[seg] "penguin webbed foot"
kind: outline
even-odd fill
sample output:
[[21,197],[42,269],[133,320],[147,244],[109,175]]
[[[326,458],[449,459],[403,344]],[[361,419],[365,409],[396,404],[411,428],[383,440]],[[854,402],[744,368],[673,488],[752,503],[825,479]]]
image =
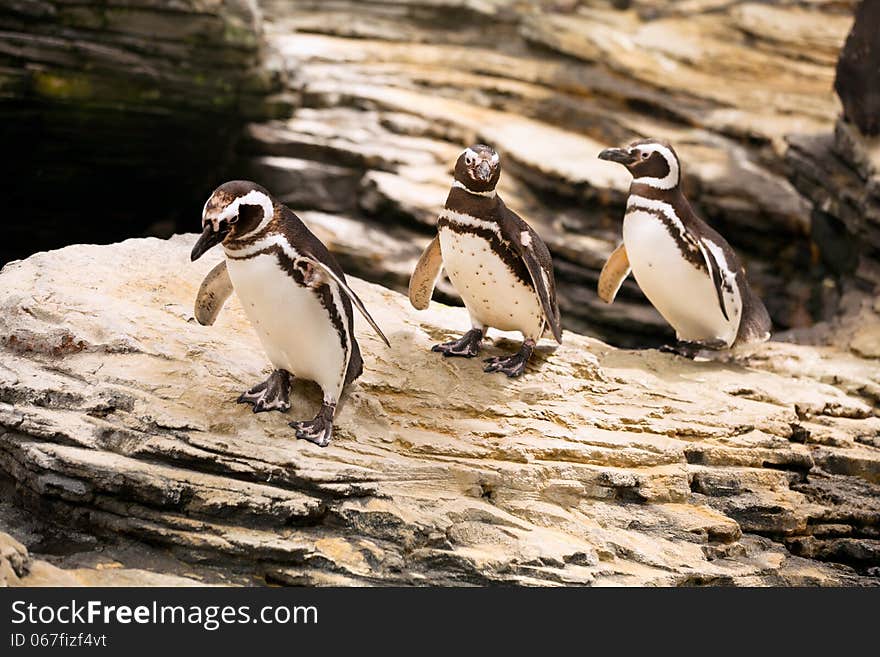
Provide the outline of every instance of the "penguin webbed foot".
[[529,339],[524,342],[519,352],[509,356],[502,356],[485,359],[486,365],[483,370],[488,373],[501,372],[512,378],[521,376],[524,372],[527,364],[534,350],[535,344],[534,340]]
[[335,411],[335,404],[330,404],[324,403],[321,409],[314,419],[306,421],[289,422],[289,426],[295,430],[297,439],[303,439],[313,443],[321,447],[326,447],[330,442],[332,436],[333,426],[333,418]]
[[462,357],[471,358],[478,355],[482,346],[483,333],[482,329],[475,328],[470,330],[457,340],[435,345],[432,347],[432,351],[441,353],[446,357]]
[[290,409],[289,399],[291,384],[291,375],[286,370],[275,370],[268,379],[256,385],[238,397],[237,403],[252,404],[254,413],[266,412],[276,410],[284,412]]
[[673,345],[664,345],[659,348],[660,352],[673,354],[692,360],[694,360],[702,350],[719,350],[727,348],[727,343],[721,340],[713,340],[709,341],[680,341]]

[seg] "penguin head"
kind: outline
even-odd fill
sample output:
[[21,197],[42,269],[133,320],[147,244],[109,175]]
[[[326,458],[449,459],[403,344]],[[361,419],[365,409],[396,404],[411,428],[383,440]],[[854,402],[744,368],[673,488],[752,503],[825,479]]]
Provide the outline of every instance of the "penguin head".
[[456,163],[453,177],[467,189],[473,192],[488,192],[494,190],[499,180],[501,171],[499,155],[495,150],[485,144],[475,144],[466,149],[459,157]]
[[634,142],[624,148],[611,148],[603,150],[598,157],[602,159],[622,164],[632,173],[635,183],[645,184],[657,189],[668,190],[676,188],[680,184],[681,169],[679,160],[672,146],[668,143],[653,139],[646,139]]
[[236,180],[225,183],[216,189],[205,204],[202,216],[203,233],[192,250],[191,259],[195,261],[216,244],[241,238],[263,228],[274,217],[274,204],[270,194],[265,188],[253,182]]

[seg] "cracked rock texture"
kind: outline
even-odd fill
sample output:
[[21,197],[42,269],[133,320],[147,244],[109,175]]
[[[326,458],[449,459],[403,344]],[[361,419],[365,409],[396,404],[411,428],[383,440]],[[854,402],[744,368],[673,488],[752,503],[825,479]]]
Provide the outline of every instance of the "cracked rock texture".
[[[872,585],[880,582],[880,369],[875,361],[838,348],[769,343],[712,361],[692,362],[652,350],[628,351],[567,331],[558,350],[545,341],[523,379],[483,374],[478,360],[444,359],[429,351],[431,344],[458,334],[468,325],[464,310],[436,303],[419,313],[398,293],[353,278],[352,284],[391,339],[390,350],[356,319],[366,369],[341,404],[334,440],[326,450],[294,439],[286,422],[313,414],[320,400],[313,385],[296,382],[291,412],[254,415],[234,399],[268,371],[267,363],[234,295],[213,327],[200,327],[192,318],[193,299],[202,277],[221,256],[216,252],[191,265],[188,257],[194,235],[170,239],[137,239],[110,246],[74,246],[7,265],[0,274],[0,464],[4,492],[0,528],[15,538],[0,537],[0,575],[7,584],[29,583],[28,577],[80,582],[354,584]],[[487,357],[515,344],[495,333]]]

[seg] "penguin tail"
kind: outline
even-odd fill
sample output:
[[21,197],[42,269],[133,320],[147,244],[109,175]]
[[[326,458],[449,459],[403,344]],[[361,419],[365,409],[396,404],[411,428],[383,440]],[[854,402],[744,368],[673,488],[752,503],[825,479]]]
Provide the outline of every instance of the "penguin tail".
[[771,337],[772,322],[768,312],[762,300],[748,287],[743,299],[742,316],[735,343],[740,344],[758,343],[767,341]]

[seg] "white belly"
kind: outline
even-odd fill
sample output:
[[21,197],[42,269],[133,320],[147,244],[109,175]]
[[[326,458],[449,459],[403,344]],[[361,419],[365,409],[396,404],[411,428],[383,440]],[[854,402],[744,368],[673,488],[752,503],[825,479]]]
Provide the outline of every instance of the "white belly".
[[651,213],[630,210],[624,219],[623,230],[624,243],[634,277],[647,298],[676,331],[679,341],[723,341],[729,345],[734,341],[739,326],[739,308],[732,309],[729,319],[725,319],[720,307],[716,289],[708,272],[695,266],[682,256],[674,239],[660,219]]
[[451,281],[461,297],[472,318],[484,326],[505,330],[518,330],[527,338],[540,339],[545,323],[543,311],[536,293],[530,286],[523,284],[492,250],[488,242],[482,238],[471,234],[459,233],[444,227],[439,230],[440,241],[444,267]]
[[348,361],[348,354],[327,312],[311,289],[300,286],[279,266],[276,255],[261,255],[245,260],[227,259],[228,272],[236,293],[262,344],[270,361],[275,368],[287,370],[295,376],[317,383],[324,392],[337,399],[343,384]]

